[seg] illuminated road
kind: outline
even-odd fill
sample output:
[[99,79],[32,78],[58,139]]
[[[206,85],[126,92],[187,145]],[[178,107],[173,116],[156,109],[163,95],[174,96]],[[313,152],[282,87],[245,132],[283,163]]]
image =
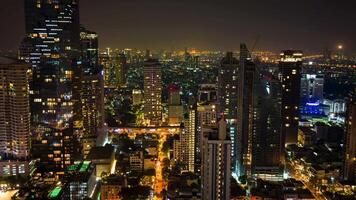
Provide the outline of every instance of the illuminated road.
[[167,180],[164,179],[163,174],[163,161],[166,157],[166,156],[162,150],[163,146],[163,144],[166,140],[166,135],[162,135],[159,140],[158,149],[158,160],[156,163],[156,174],[154,186],[155,196],[154,200],[155,199],[159,200],[163,199],[161,192],[166,188],[167,184]]
[[308,177],[302,173],[303,171],[301,168],[301,166],[297,166],[293,163],[289,163],[288,162],[287,167],[289,170],[289,175],[295,179],[302,182],[307,189],[312,193],[316,200],[327,200],[327,198],[318,190],[308,181]]
[[162,150],[163,146],[163,144],[166,140],[168,135],[169,136],[179,134],[181,128],[177,127],[127,127],[117,128],[111,127],[109,131],[111,135],[123,134],[127,134],[130,138],[134,138],[138,135],[150,133],[148,134],[154,134],[158,135],[158,157],[155,168],[155,175],[153,187],[154,193],[153,199],[156,200],[163,200],[162,191],[167,188],[168,182],[167,184],[167,180],[164,179],[163,174],[163,160],[168,157],[167,156]]

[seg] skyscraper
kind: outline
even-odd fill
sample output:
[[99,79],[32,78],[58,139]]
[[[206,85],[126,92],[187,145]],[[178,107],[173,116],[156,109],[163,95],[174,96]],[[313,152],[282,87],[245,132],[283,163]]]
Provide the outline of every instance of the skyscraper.
[[279,181],[283,180],[283,166],[281,161],[283,154],[281,143],[281,91],[281,85],[277,77],[275,77],[268,73],[259,72],[254,88],[253,113],[253,125],[252,148],[252,158],[251,163],[252,175],[253,177],[271,181]]
[[25,63],[15,59],[3,57],[0,57],[0,134],[0,175],[14,175],[28,173],[28,160],[30,153],[30,131],[29,86],[28,80],[30,67]]
[[161,65],[158,60],[149,58],[145,61],[144,66],[144,116],[145,120],[147,120],[149,125],[160,125],[162,118],[162,102],[161,98],[162,94],[162,78]]
[[168,116],[169,120],[168,120],[170,125],[179,125],[182,123],[183,119],[183,107],[181,103],[180,92],[180,88],[177,86],[173,84],[172,84],[168,86],[169,99],[168,100]]
[[254,86],[256,78],[256,73],[255,64],[250,60],[249,55],[247,48],[245,44],[241,44],[240,49],[240,67],[239,72],[238,95],[238,107],[237,146],[237,175],[240,176],[247,175],[251,175],[252,150],[253,128],[253,119],[254,115],[253,111],[254,95]]
[[77,151],[77,146],[74,146],[78,129],[77,124],[73,123],[81,118],[80,86],[81,66],[82,63],[80,59],[81,53],[79,15],[79,11],[78,0],[59,0],[55,1],[37,0],[25,0],[26,36],[20,49],[20,58],[30,62],[33,72],[30,87],[31,125],[33,129],[32,156],[35,158],[40,158],[45,171],[57,172],[61,173],[66,166],[72,164],[74,157],[80,155]]
[[200,169],[202,162],[202,155],[203,135],[204,129],[206,129],[216,125],[217,121],[216,102],[204,102],[202,103],[198,103],[197,107],[197,111],[196,113],[197,115],[195,141],[195,147],[196,151],[195,154],[197,169],[198,170]]
[[202,180],[202,199],[207,200],[230,200],[230,188],[231,166],[231,141],[227,132],[227,125],[225,120],[221,119],[218,123],[218,127],[216,128],[206,129],[204,132],[203,143],[202,153],[203,151],[202,168],[201,174]]
[[78,125],[81,131],[80,132],[84,156],[86,156],[89,152],[92,147],[95,146],[97,137],[104,123],[104,83],[102,69],[99,64],[98,55],[98,35],[94,32],[89,31],[82,29],[80,34],[81,38],[81,48],[82,54],[81,59],[80,72],[77,74],[80,74],[78,83],[79,97],[79,103],[78,112],[79,112]]
[[354,99],[348,104],[347,115],[345,137],[345,141],[346,145],[345,146],[344,170],[343,177],[344,175],[344,180],[351,181],[355,181],[356,179],[356,142],[355,144],[356,138],[356,102]]
[[281,53],[281,59],[279,65],[280,72],[281,76],[280,77],[282,84],[282,137],[283,145],[293,144],[297,144],[298,127],[299,117],[300,93],[301,81],[300,75],[303,55],[301,51],[295,50],[286,50]]
[[125,55],[123,54],[118,54],[116,60],[116,68],[115,72],[116,76],[116,80],[119,87],[120,87],[126,84],[126,80],[127,64],[127,60]]
[[234,58],[232,52],[227,52],[226,56],[222,59],[218,74],[218,88],[217,92],[218,96],[218,110],[217,110],[219,114],[223,114],[227,122],[230,136],[232,143],[231,155],[232,159],[232,166],[234,171],[236,168],[236,154],[237,134],[236,130],[237,124],[237,118],[238,84],[238,72],[239,64],[238,60]]
[[56,1],[34,0],[25,0],[26,33],[27,37],[24,41],[30,50],[22,53],[23,57],[26,57],[32,65],[33,69],[33,77],[31,85],[31,115],[33,124],[43,124],[55,127],[69,127],[71,123],[73,115],[73,108],[72,83],[74,75],[74,70],[77,66],[80,46],[79,39],[79,10],[77,0],[62,0]]

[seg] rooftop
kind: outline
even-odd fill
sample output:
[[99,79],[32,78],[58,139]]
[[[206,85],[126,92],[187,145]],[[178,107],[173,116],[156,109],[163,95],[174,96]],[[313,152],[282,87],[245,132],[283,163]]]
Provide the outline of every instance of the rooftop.
[[107,159],[111,159],[112,155],[114,152],[114,147],[110,145],[107,145],[103,147],[93,147],[90,151],[86,159],[89,160],[98,160]]

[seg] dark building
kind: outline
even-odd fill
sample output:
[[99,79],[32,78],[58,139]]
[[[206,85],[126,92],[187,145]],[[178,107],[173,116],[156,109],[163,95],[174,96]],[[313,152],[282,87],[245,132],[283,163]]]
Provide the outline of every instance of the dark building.
[[345,146],[345,150],[344,171],[344,180],[346,180],[355,183],[356,181],[356,128],[356,102],[353,98],[353,101],[350,102],[348,106],[347,113],[346,125],[345,140],[346,145]]
[[284,142],[284,145],[293,144],[297,144],[298,129],[299,115],[300,95],[301,79],[301,75],[302,57],[303,55],[301,51],[295,50],[286,50],[281,53],[281,59],[279,64],[279,68],[281,76],[280,77],[282,84],[282,138]]
[[217,111],[220,115],[224,115],[227,122],[230,136],[232,143],[231,153],[232,161],[232,167],[234,171],[236,168],[236,160],[237,138],[237,131],[236,129],[237,125],[238,89],[238,75],[239,61],[235,58],[233,56],[232,52],[227,52],[226,56],[222,59],[218,74],[217,94],[218,98],[218,107]]
[[281,163],[282,154],[281,137],[281,85],[278,79],[269,74],[265,74],[259,73],[255,84],[253,106],[253,125],[252,148],[252,174],[254,177],[272,181],[279,181],[283,180],[283,167]]
[[61,129],[48,128],[41,127],[40,131],[38,130],[35,134],[32,139],[31,156],[40,160],[38,168],[39,172],[58,172],[58,176],[61,176],[63,173],[65,168],[73,163],[80,155],[80,151],[76,136],[73,133],[73,128]]
[[241,44],[240,49],[240,67],[239,72],[238,95],[238,107],[237,146],[237,175],[241,176],[244,175],[251,175],[252,150],[253,122],[254,85],[256,80],[256,70],[255,64],[251,60],[247,48],[245,44]]

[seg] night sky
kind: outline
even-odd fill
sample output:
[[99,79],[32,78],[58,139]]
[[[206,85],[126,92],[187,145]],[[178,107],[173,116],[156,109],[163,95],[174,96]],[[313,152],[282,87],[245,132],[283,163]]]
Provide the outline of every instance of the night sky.
[[[153,49],[182,49],[186,47],[201,49],[220,50],[237,50],[240,42],[244,41],[250,46],[260,36],[256,49],[270,50],[277,51],[288,48],[301,49],[307,52],[318,52],[327,47],[331,49],[341,42],[348,52],[356,52],[356,0],[224,0],[81,0],[81,23],[89,29],[99,33],[101,47]],[[0,13],[0,50],[16,50],[24,33],[24,23],[23,0],[1,0]]]

